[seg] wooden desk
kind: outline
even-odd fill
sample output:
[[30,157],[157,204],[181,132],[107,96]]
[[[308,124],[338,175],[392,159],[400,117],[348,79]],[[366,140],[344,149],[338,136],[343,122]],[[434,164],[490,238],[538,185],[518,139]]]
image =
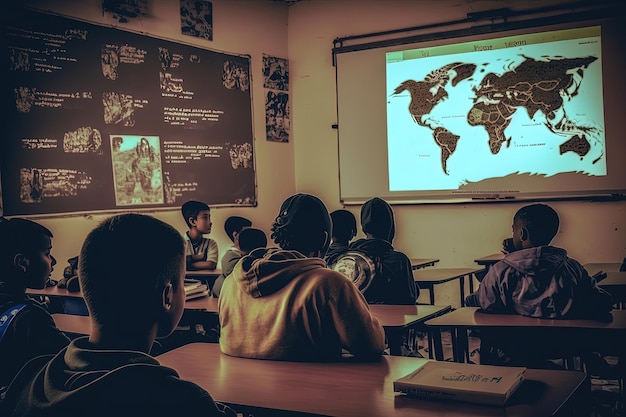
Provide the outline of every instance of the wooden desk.
[[417,270],[423,268],[431,266],[434,266],[435,263],[439,262],[439,259],[435,258],[411,258],[410,261],[411,261],[411,265],[413,270]]
[[186,300],[185,307],[185,311],[199,311],[207,313],[218,313],[218,303],[219,299],[211,296],[206,296],[187,301]]
[[[425,321],[426,326],[431,327],[435,345],[435,359],[444,361],[441,343],[441,330],[446,329],[452,331],[453,351],[453,360],[460,362],[466,360],[468,340],[467,331],[471,329],[482,328],[508,328],[529,329],[538,334],[542,331],[549,333],[562,332],[567,333],[567,337],[575,340],[570,349],[584,351],[594,346],[599,348],[598,352],[604,349],[614,349],[621,350],[625,347],[620,345],[619,340],[623,340],[623,336],[626,335],[626,310],[613,310],[612,315],[612,321],[551,319],[541,319],[509,314],[492,314],[480,312],[478,307],[464,307],[438,317]],[[608,340],[613,340],[615,346],[608,346],[604,344]]]
[[479,258],[475,259],[474,262],[488,269],[490,266],[498,262],[503,259],[505,255],[504,254],[500,252],[501,253],[496,253]]
[[185,272],[185,278],[197,279],[205,283],[210,291],[211,291],[216,279],[221,275],[221,269],[218,269],[212,270],[190,270]]
[[469,276],[469,287],[470,293],[474,291],[473,280],[473,275],[478,272],[483,270],[485,268],[436,268],[432,269],[426,269],[415,271],[413,273],[415,281],[421,289],[428,289],[430,297],[430,304],[435,304],[434,286],[443,283],[457,279],[459,280],[460,290],[460,305],[464,307],[465,291],[465,277]]
[[59,313],[57,314],[52,314],[52,317],[57,327],[62,331],[67,333],[67,332],[79,335],[86,335],[90,334],[91,330],[91,320],[89,316],[84,316],[64,314]]
[[550,416],[567,409],[573,399],[586,388],[586,376],[583,372],[562,371],[528,370],[526,380],[511,399],[507,407],[498,407],[410,398],[393,392],[393,381],[413,371],[425,363],[427,359],[391,356],[385,356],[375,363],[359,363],[348,360],[331,363],[310,363],[246,359],[230,357],[221,353],[217,344],[205,343],[192,343],[165,353],[157,358],[161,364],[177,370],[182,379],[189,380],[201,386],[208,391],[215,400],[230,404],[238,411],[247,408],[257,407],[265,409],[317,414],[332,417],[419,417],[445,416],[450,417],[487,416],[529,417]]
[[600,271],[607,272],[619,272],[622,263],[616,262],[618,263],[587,263],[582,266],[588,271],[589,275],[594,275]]
[[626,272],[608,272],[604,271],[607,273],[607,277],[601,280],[597,285],[609,292],[613,297],[614,302],[618,305],[620,309],[623,309],[626,302]]
[[451,310],[451,306],[417,305],[393,305],[371,304],[370,309],[372,316],[376,317],[384,328],[391,355],[401,356],[402,335],[409,329],[418,327],[428,319],[436,317]]
[[33,289],[29,288],[25,290],[28,295],[46,296],[51,297],[61,297],[82,298],[82,292],[71,292],[64,288],[60,288],[56,286],[48,287],[41,289]]

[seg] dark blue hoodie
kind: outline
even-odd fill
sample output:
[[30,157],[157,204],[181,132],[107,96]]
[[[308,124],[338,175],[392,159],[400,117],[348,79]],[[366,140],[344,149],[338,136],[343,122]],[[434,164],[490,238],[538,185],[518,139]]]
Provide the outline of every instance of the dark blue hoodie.
[[389,204],[379,198],[374,198],[364,203],[361,209],[361,225],[364,232],[371,234],[373,238],[360,239],[350,244],[349,249],[359,251],[367,255],[378,265],[379,270],[374,280],[363,294],[370,304],[415,304],[419,294],[419,289],[414,280],[410,259],[404,253],[394,250],[391,243],[395,235],[395,225],[393,212]]

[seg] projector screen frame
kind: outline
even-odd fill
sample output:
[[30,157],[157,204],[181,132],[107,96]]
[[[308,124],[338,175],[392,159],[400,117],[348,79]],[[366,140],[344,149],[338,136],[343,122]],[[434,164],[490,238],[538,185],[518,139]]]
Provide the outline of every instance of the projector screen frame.
[[[581,3],[581,7],[578,11],[573,5],[548,7],[516,12],[506,9],[500,9],[469,16],[465,19],[381,32],[338,38],[334,40],[334,46],[332,51],[337,80],[337,100],[338,124],[333,127],[338,129],[338,145],[340,201],[346,205],[357,205],[374,196],[382,197],[393,204],[407,204],[472,203],[526,201],[567,200],[593,200],[610,201],[626,199],[626,180],[621,182],[619,186],[599,192],[592,190],[568,191],[561,194],[551,191],[547,193],[538,192],[534,193],[524,192],[517,195],[513,193],[478,193],[474,195],[456,195],[451,192],[444,195],[424,196],[411,192],[390,192],[387,187],[388,196],[373,192],[361,192],[361,195],[347,195],[342,184],[342,175],[346,175],[347,168],[342,165],[342,148],[339,85],[337,58],[342,54],[372,49],[389,48],[410,45],[407,49],[419,48],[416,44],[432,42],[444,42],[450,39],[476,37],[496,38],[520,30],[532,30],[540,27],[542,31],[558,30],[551,29],[565,26],[580,27],[584,25],[596,25],[601,21],[620,19],[626,15],[626,6],[609,2],[597,4]],[[489,24],[475,25],[481,18],[490,20]],[[367,43],[363,39],[373,39]]]

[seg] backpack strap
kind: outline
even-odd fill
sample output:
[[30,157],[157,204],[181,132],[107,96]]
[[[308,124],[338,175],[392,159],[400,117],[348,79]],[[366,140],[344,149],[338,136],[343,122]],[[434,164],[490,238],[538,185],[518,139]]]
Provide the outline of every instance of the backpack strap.
[[14,306],[11,306],[4,311],[0,316],[0,343],[3,338],[6,331],[15,317],[27,304],[23,303],[22,304],[18,304]]

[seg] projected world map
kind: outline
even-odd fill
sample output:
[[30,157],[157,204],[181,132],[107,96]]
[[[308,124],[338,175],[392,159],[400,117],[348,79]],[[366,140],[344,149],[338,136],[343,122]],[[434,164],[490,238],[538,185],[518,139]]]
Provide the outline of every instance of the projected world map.
[[[578,172],[587,175],[606,175],[606,169],[600,49],[599,36],[531,44],[521,40],[492,41],[493,49],[484,51],[474,44],[457,46],[473,52],[431,54],[433,50],[409,50],[400,55],[388,57],[387,72],[388,99],[387,114],[390,190],[431,189],[457,189],[467,184],[510,175],[532,175],[551,176],[568,172]],[[506,47],[507,42],[516,47]]]
[[[531,119],[539,111],[545,115],[545,125],[550,131],[569,137],[559,147],[560,153],[573,152],[583,158],[592,148],[585,134],[595,127],[578,125],[568,118],[563,108],[563,100],[577,95],[586,68],[598,58],[592,57],[569,59],[547,59],[541,62],[527,56],[520,65],[500,75],[489,73],[473,89],[475,93],[474,104],[467,114],[467,121],[472,126],[484,126],[489,136],[489,148],[492,154],[498,154],[503,144],[508,145],[512,139],[503,132],[509,125],[516,111],[520,108],[525,109]],[[444,126],[440,126],[428,117],[433,108],[449,97],[445,89],[449,82],[452,87],[475,74],[477,66],[473,64],[456,62],[433,71],[422,81],[408,80],[402,83],[393,91],[395,95],[407,90],[412,97],[408,110],[416,124],[432,128],[434,140],[441,149],[441,162],[443,171],[447,174],[447,160],[455,151],[461,136],[453,133]],[[556,115],[561,110],[561,116]]]

